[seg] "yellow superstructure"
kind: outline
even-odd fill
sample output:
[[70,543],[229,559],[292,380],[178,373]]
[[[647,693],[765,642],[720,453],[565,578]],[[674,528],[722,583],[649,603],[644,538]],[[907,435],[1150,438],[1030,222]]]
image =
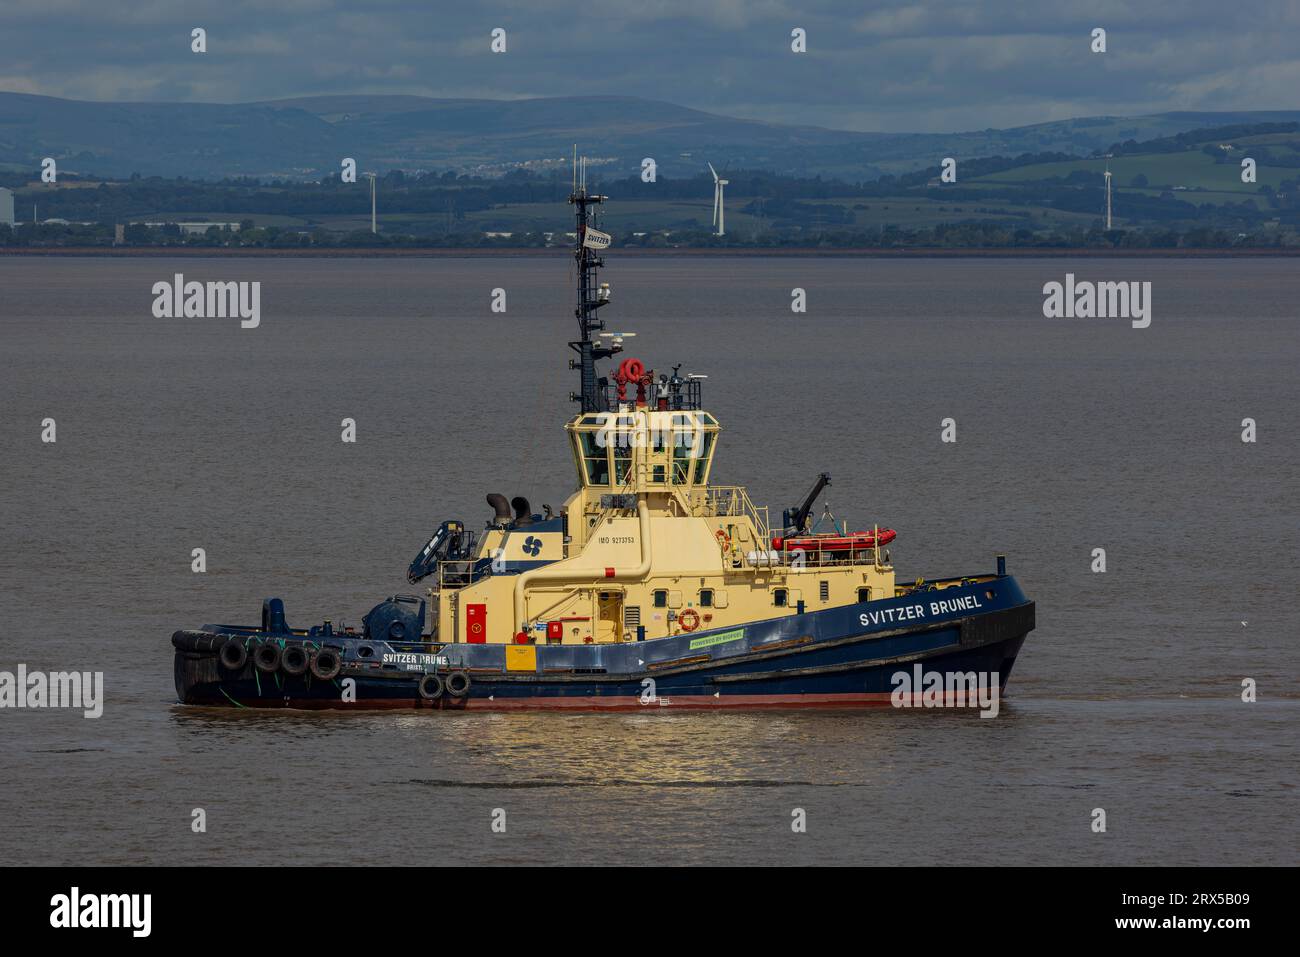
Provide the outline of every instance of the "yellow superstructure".
[[[442,562],[433,596],[436,641],[529,644],[578,644],[648,640],[699,630],[708,630],[894,596],[894,571],[881,547],[828,551],[806,545],[776,549],[766,507],[754,507],[743,487],[708,484],[720,433],[718,421],[705,410],[664,408],[621,401],[613,411],[580,413],[565,425],[580,485],[561,510],[559,521],[491,524],[479,544],[475,562]],[[526,671],[533,660],[521,646],[507,665]]]

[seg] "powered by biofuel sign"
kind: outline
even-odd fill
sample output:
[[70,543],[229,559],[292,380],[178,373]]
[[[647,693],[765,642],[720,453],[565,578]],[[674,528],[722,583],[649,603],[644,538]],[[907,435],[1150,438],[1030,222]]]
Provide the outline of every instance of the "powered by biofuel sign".
[[701,637],[691,640],[688,649],[693,650],[736,641],[744,638],[744,629],[737,629]]

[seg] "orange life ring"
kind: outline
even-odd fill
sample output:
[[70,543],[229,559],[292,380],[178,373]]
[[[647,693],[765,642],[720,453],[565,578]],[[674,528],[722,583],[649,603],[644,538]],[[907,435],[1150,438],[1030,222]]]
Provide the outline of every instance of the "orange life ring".
[[679,624],[684,632],[692,632],[698,628],[700,624],[700,616],[693,608],[687,608],[678,617]]
[[716,536],[721,544],[725,546],[730,546],[731,542],[730,536],[722,529],[717,529]]

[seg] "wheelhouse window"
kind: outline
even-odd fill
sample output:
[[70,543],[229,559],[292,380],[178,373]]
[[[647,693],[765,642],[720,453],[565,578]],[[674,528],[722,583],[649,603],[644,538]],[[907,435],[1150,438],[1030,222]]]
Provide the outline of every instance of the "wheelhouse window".
[[578,432],[579,445],[586,481],[591,485],[608,485],[610,480],[608,448],[600,443],[600,433],[592,431]]
[[630,481],[632,468],[632,449],[628,446],[616,446],[613,451],[616,484],[625,485]]
[[631,478],[633,455],[633,449],[642,437],[638,430],[636,417],[630,416],[617,416],[615,429],[610,432],[607,442],[612,443],[615,483],[619,485],[627,484]]
[[699,456],[696,460],[694,482],[698,484],[704,484],[711,457],[713,441],[716,436],[712,433],[704,433]]
[[672,484],[677,485],[686,484],[690,479],[693,462],[692,454],[692,445],[687,439],[679,442],[675,442],[673,447]]
[[[662,459],[671,434],[660,428],[656,428],[651,431],[650,442],[650,454],[653,460]],[[651,468],[651,476],[650,481],[655,484],[663,484],[667,482],[667,466],[656,461]]]

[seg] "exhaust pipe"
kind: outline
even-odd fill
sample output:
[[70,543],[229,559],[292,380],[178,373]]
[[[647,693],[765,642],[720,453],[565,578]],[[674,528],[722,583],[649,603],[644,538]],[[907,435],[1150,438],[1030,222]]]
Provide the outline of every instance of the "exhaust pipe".
[[494,510],[494,517],[493,524],[498,525],[508,525],[511,521],[511,515],[510,506],[504,495],[497,493],[491,493],[486,496],[486,501]]
[[522,527],[533,523],[531,512],[530,504],[527,499],[521,496],[518,496],[511,500],[511,504],[515,510],[515,514],[514,523],[515,527]]

